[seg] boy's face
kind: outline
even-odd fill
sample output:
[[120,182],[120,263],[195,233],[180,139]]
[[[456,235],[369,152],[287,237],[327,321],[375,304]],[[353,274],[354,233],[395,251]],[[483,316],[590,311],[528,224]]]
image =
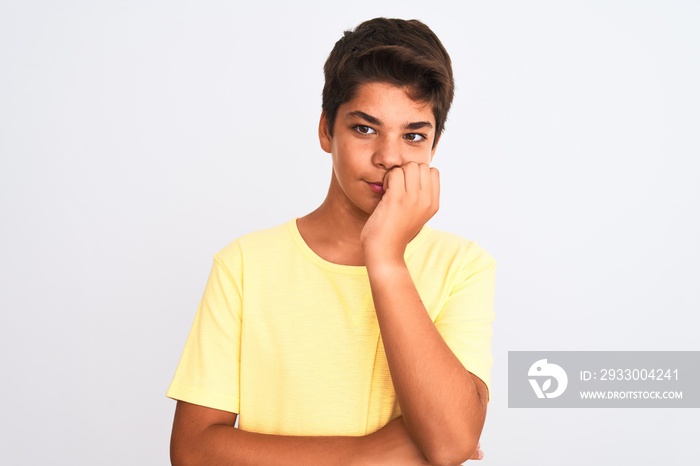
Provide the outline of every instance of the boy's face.
[[433,147],[436,124],[431,105],[425,102],[414,101],[406,93],[404,89],[388,83],[367,83],[359,86],[354,98],[339,106],[332,137],[329,132],[326,117],[322,115],[319,127],[319,135],[322,149],[332,155],[333,173],[327,202],[332,202],[334,207],[350,209],[354,215],[368,216],[374,211],[383,194],[382,183],[387,172],[393,168],[412,162],[427,164],[431,162],[437,146]]

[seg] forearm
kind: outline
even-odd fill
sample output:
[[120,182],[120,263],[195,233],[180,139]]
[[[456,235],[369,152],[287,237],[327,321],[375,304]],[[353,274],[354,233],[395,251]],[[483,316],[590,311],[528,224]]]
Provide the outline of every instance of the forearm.
[[376,311],[393,383],[408,431],[427,457],[433,464],[458,464],[469,456],[476,447],[483,426],[486,409],[486,400],[482,400],[472,377],[444,341],[435,327],[422,302],[403,259],[382,257],[374,260],[369,256],[367,267]]
[[234,465],[255,466],[272,466],[277,465],[296,466],[326,465],[330,464],[345,465],[352,464],[353,455],[361,442],[360,437],[303,437],[272,435],[248,432],[226,425],[213,425],[208,427],[191,440],[173,448],[172,461],[173,466],[205,465],[214,466]]
[[171,461],[174,466],[204,465],[266,465],[355,465],[360,466],[398,464],[405,466],[427,464],[424,455],[409,435],[401,418],[394,419],[377,431],[365,436],[325,436],[311,437],[272,435],[248,432],[234,427],[237,415],[180,401],[176,409],[171,441]]

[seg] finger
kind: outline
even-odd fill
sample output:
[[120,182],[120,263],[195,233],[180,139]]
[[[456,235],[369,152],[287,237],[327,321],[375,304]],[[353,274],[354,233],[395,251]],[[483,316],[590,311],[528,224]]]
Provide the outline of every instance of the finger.
[[385,175],[383,185],[385,193],[391,189],[397,191],[405,191],[405,181],[404,172],[401,167],[396,167],[391,170]]
[[420,169],[419,165],[415,162],[410,162],[402,166],[404,172],[406,192],[418,192],[420,189]]
[[431,181],[432,197],[432,202],[436,209],[440,208],[439,207],[440,189],[440,177],[439,172],[436,168],[432,167],[430,170]]
[[419,164],[420,178],[420,189],[422,190],[431,191],[432,179],[431,170],[428,164]]
[[483,451],[478,447],[476,447],[478,448],[474,451],[469,459],[474,460],[479,460],[483,459],[484,455]]

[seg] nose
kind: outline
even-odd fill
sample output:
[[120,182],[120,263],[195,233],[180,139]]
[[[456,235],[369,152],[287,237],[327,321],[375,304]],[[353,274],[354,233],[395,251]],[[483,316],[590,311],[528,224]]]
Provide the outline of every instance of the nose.
[[379,138],[377,139],[372,158],[372,163],[376,166],[380,167],[388,171],[397,166],[401,166],[403,162],[402,150],[402,146],[399,142],[394,141],[390,138]]

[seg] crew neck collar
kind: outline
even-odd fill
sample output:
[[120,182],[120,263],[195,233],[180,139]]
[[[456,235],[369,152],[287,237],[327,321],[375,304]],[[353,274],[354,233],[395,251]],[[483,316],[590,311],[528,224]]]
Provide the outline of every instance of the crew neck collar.
[[[296,245],[309,260],[321,268],[334,272],[352,275],[367,275],[366,266],[360,266],[339,264],[328,261],[319,256],[316,252],[311,249],[301,235],[297,225],[297,218],[293,218],[287,223],[288,229],[293,240]],[[429,235],[431,230],[429,226],[425,225],[421,230],[408,244],[404,256],[405,257],[409,256],[415,248],[419,246],[425,239]]]

